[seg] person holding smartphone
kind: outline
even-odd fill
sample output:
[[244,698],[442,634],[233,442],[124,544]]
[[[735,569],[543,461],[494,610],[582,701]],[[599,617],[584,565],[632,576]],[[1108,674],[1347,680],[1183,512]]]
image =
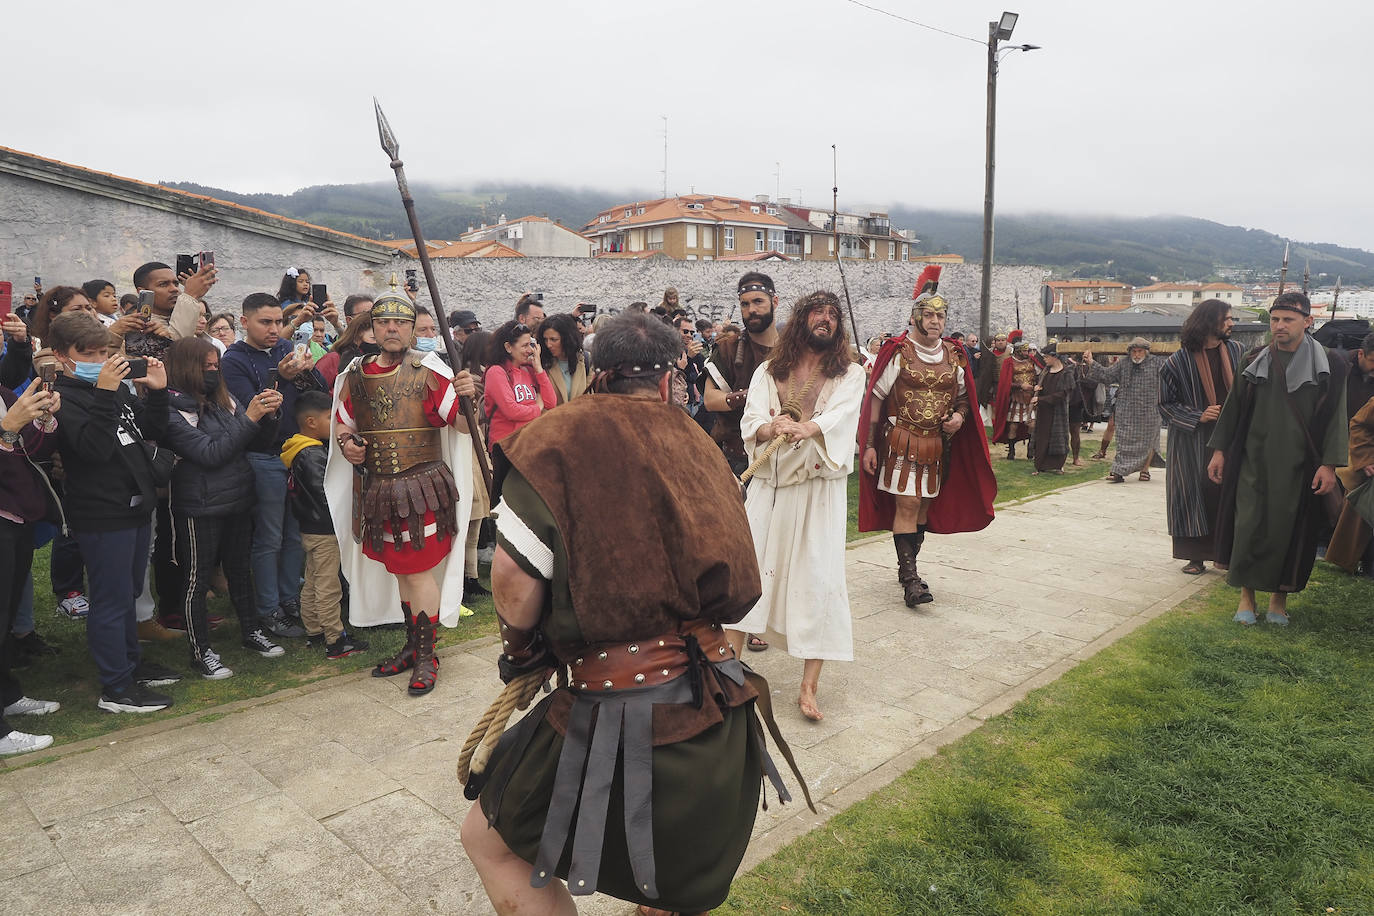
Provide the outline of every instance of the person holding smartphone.
[[125,355],[162,358],[174,340],[195,336],[205,310],[204,297],[217,281],[217,273],[213,263],[207,263],[182,281],[172,267],[160,262],[147,262],[135,270],[133,278],[136,290],[152,292],[151,314],[144,317],[143,327],[123,333]]
[[22,716],[41,716],[57,711],[60,703],[27,697],[11,669],[11,662],[23,654],[22,643],[11,631],[30,574],[34,549],[34,524],[48,515],[50,488],[34,463],[51,453],[56,444],[57,415],[61,405],[61,396],[40,383],[32,385],[19,397],[7,386],[0,387],[0,603],[0,688],[0,757],[39,750],[52,744],[52,736],[22,732],[12,724]]
[[137,398],[123,382],[131,375],[130,359],[119,353],[109,354],[108,332],[93,316],[79,312],[57,316],[49,331],[49,344],[63,373],[54,384],[63,404],[57,446],[65,470],[65,519],[86,563],[90,589],[86,629],[88,647],[98,670],[102,688],[96,705],[104,711],[146,713],[171,707],[173,698],[150,689],[179,681],[179,674],[141,658],[134,602],[142,587],[152,535],[152,513],[157,501],[157,482],[146,442],[166,436],[168,415],[165,369],[159,359],[148,358],[142,376],[132,382],[143,396]]

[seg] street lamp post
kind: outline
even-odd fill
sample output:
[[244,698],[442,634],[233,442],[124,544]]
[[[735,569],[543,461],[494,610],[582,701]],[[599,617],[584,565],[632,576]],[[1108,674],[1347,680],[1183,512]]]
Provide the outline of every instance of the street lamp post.
[[1016,12],[1003,12],[999,20],[989,23],[987,77],[987,94],[985,190],[981,288],[980,293],[980,340],[990,340],[990,297],[993,256],[993,227],[996,115],[996,91],[1000,52],[1014,50],[1029,51],[1039,47],[1027,44],[999,49],[999,43],[1009,39],[1019,17]]

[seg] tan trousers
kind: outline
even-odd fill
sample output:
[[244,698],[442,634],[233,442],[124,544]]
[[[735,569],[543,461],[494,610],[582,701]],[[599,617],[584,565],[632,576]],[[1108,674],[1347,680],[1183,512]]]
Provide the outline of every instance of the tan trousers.
[[301,618],[308,635],[323,633],[328,643],[336,642],[343,634],[340,609],[343,592],[339,580],[340,554],[336,537],[332,534],[312,534],[302,533],[301,537],[305,555],[304,582],[301,593]]

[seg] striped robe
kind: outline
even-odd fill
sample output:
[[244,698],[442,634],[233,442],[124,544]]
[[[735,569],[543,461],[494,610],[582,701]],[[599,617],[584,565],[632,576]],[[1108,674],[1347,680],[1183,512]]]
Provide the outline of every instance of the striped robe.
[[1158,356],[1147,355],[1138,367],[1127,355],[1108,367],[1095,364],[1085,367],[1087,378],[1102,384],[1119,386],[1115,402],[1114,415],[1116,422],[1116,450],[1110,473],[1122,476],[1148,469],[1151,456],[1159,450],[1160,417],[1158,409],[1159,391],[1159,372],[1164,360]]
[[[1211,534],[1215,519],[1207,516],[1203,491],[1206,481],[1206,467],[1211,455],[1205,442],[1212,429],[1198,430],[1199,419],[1207,401],[1192,352],[1181,349],[1166,359],[1159,373],[1158,411],[1168,426],[1166,488],[1166,511],[1168,531],[1175,538],[1205,537]],[[1235,372],[1239,371],[1242,350],[1239,342],[1223,341]]]

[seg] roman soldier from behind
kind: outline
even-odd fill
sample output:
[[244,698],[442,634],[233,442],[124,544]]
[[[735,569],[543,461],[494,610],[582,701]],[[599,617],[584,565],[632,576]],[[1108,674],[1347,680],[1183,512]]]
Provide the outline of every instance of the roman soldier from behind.
[[1014,461],[1016,442],[1029,439],[1035,419],[1035,409],[1032,401],[1038,370],[1043,367],[1031,356],[1028,342],[1019,328],[1007,335],[1013,355],[1002,364],[994,406],[993,442],[1008,444],[1007,458]]
[[325,481],[341,549],[343,570],[350,584],[350,619],[355,625],[368,626],[394,621],[398,604],[408,637],[400,653],[375,667],[373,676],[391,676],[411,669],[410,693],[418,696],[434,689],[439,661],[435,656],[436,624],[456,625],[461,605],[463,566],[461,550],[457,562],[448,563],[455,537],[466,531],[472,495],[472,449],[458,397],[474,395],[476,388],[466,370],[455,375],[436,354],[411,350],[416,310],[408,298],[390,293],[375,300],[370,320],[381,354],[356,358],[337,379],[334,435],[341,449],[331,457]]
[[977,394],[966,352],[959,342],[941,336],[947,319],[947,301],[937,292],[940,267],[932,264],[920,274],[907,333],[884,343],[873,366],[859,428],[861,459],[859,531],[892,530],[898,563],[898,576],[908,608],[934,600],[928,584],[918,574],[917,559],[927,531],[946,533],[982,530],[992,519],[996,490],[983,425],[975,419]]

